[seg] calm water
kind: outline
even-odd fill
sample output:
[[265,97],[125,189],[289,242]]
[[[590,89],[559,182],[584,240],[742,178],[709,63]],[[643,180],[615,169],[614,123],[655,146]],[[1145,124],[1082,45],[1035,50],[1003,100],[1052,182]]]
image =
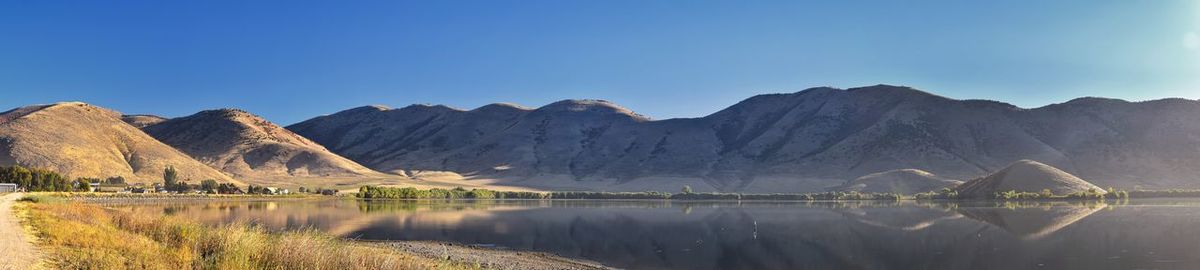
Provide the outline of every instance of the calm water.
[[235,202],[158,205],[122,205],[116,207],[142,212],[182,216],[210,224],[249,222],[275,230],[314,228],[344,237],[379,240],[436,240],[540,251],[593,260],[617,267],[642,269],[1200,269],[1200,200],[1150,200],[1116,204],[1108,203],[1074,204],[1068,203],[1001,205],[989,203],[967,204],[881,203],[711,203],[582,201],[518,201],[440,202],[418,201],[367,202],[339,200],[327,201]]

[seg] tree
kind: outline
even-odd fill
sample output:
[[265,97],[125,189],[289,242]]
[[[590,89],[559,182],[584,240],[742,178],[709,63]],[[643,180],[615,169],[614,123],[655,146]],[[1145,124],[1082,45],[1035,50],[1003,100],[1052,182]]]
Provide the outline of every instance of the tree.
[[26,168],[19,166],[13,166],[9,167],[0,167],[0,183],[13,183],[29,191],[72,191],[78,186],[65,176],[49,170],[33,168]]
[[202,180],[200,185],[200,189],[207,192],[213,191],[217,188],[218,184],[216,180],[210,179],[205,179],[207,180]]
[[176,191],[180,193],[185,193],[189,192],[193,190],[193,187],[186,182],[188,181],[182,181],[184,182],[180,182],[176,185],[175,190]]
[[91,188],[90,183],[94,180],[98,181],[98,179],[81,178],[77,178],[72,184],[73,188],[73,191],[90,192]]
[[684,185],[682,188],[682,193],[686,194],[690,194],[693,193],[693,189],[689,186],[691,185]]
[[125,184],[126,180],[121,176],[114,176],[106,179],[105,178],[105,183],[110,184]]
[[164,188],[169,191],[179,191],[178,184],[178,178],[177,171],[171,166],[167,166],[164,171],[163,180],[164,178]]
[[234,194],[241,193],[241,190],[236,185],[228,183],[222,183],[218,185],[217,189],[218,193],[223,194]]

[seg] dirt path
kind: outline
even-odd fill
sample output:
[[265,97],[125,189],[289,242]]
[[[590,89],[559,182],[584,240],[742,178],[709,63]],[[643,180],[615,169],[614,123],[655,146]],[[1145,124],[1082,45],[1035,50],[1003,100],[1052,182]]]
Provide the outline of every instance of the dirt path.
[[20,199],[24,195],[19,193],[9,193],[0,197],[0,245],[3,249],[3,256],[6,258],[0,259],[0,270],[13,270],[30,269],[34,267],[38,260],[39,254],[31,242],[29,237],[24,230],[12,209],[16,200]]

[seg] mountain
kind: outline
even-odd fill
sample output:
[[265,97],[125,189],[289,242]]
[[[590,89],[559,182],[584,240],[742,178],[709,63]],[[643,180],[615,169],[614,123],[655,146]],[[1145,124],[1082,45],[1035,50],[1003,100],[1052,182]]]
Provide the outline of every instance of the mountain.
[[120,113],[106,109],[78,102],[65,102],[48,105],[28,106],[0,113],[0,165],[18,165],[50,169],[74,177],[89,177],[102,178],[114,176],[121,176],[132,182],[161,182],[164,169],[168,166],[175,167],[181,178],[196,182],[206,179],[238,183],[229,177],[156,140],[135,127],[124,122]]
[[324,147],[255,115],[238,109],[205,110],[189,116],[166,120],[143,127],[146,133],[208,165],[239,178],[258,179],[301,176],[306,177],[354,177],[382,175],[354,162],[327,151]]
[[894,170],[871,174],[860,177],[835,188],[836,191],[846,191],[884,193],[912,194],[924,192],[935,191],[945,188],[954,187],[963,183],[962,181],[946,179],[925,171],[913,169],[904,169],[900,170]]
[[1003,169],[985,177],[966,182],[955,188],[961,198],[992,198],[995,193],[1008,191],[1031,192],[1039,192],[1043,190],[1047,190],[1060,195],[1093,190],[1104,193],[1103,189],[1071,174],[1040,162],[1029,160],[1020,160]]
[[164,121],[168,119],[166,118],[154,115],[123,115],[122,118],[123,121],[138,128],[143,128],[147,126],[156,124]]
[[314,118],[287,128],[367,167],[383,171],[410,170],[452,171],[474,179],[499,179],[511,185],[619,191],[659,190],[674,191],[686,183],[699,190],[751,192],[819,192],[868,174],[897,169],[919,169],[950,179],[971,179],[984,176],[1020,159],[1040,160],[1103,186],[1158,188],[1200,188],[1200,167],[1193,166],[1200,156],[1200,101],[1175,99],[1135,102],[1096,98],[1083,98],[1030,110],[997,101],[949,99],[907,87],[880,85],[842,90],[823,86],[789,94],[758,95],[702,118],[652,120],[610,102],[595,100],[565,100],[534,109],[508,104],[494,104],[467,111],[443,106],[417,105],[396,109],[379,106],[362,107]]

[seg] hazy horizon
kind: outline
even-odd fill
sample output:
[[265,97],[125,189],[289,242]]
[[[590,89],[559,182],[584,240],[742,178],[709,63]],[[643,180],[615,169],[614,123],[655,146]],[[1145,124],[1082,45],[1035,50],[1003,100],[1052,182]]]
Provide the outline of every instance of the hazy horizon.
[[1200,3],[1186,0],[1143,3],[1112,1],[965,3],[946,1],[916,5],[905,3],[737,3],[712,1],[500,2],[374,2],[370,3],[289,5],[284,2],[143,2],[117,4],[40,2],[0,3],[0,33],[8,38],[0,48],[0,107],[6,109],[37,103],[82,101],[130,113],[178,117],[213,108],[238,107],[284,125],[362,105],[440,104],[467,109],[501,101],[534,107],[565,99],[606,99],[655,119],[702,117],[757,94],[794,92],[817,86],[849,88],[880,84],[903,85],[951,98],[997,100],[1030,109],[1089,95],[1135,101],[1169,98],[1200,99]]

